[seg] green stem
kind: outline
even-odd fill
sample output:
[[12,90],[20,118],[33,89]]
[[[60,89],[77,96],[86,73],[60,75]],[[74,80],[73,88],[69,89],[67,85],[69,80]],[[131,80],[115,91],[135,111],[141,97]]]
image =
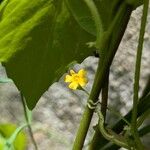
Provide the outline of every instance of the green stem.
[[28,110],[26,103],[26,102],[22,93],[21,94],[21,99],[23,106],[24,114],[26,122],[28,126],[28,130],[33,144],[35,149],[35,150],[39,150],[38,149],[36,142],[34,138],[33,133],[31,126],[31,116],[30,118],[31,113],[30,110]]
[[15,141],[20,132],[26,127],[27,127],[27,124],[24,124],[22,125],[15,130],[11,136],[7,139],[6,144],[7,142],[6,146],[10,146],[13,145],[13,144]]
[[140,74],[141,62],[142,53],[144,38],[145,29],[146,25],[147,17],[148,12],[149,0],[144,0],[143,16],[142,17],[140,33],[137,52],[136,62],[135,71],[134,88],[133,105],[132,117],[131,124],[131,130],[135,140],[138,149],[143,150],[144,148],[140,140],[137,130],[137,110],[139,95],[138,97],[139,87]]
[[94,19],[95,24],[96,28],[97,36],[96,40],[97,38],[96,45],[100,45],[98,44],[99,42],[99,40],[103,32],[103,29],[101,19],[99,13],[95,4],[93,0],[84,0],[84,1],[87,5],[89,9],[90,10],[92,15]]
[[[106,76],[104,85],[102,89],[102,98],[101,107],[101,111],[104,117],[104,121],[105,121],[106,113],[107,109],[109,109],[107,106],[108,96],[108,92],[109,78],[109,68],[106,75]],[[95,128],[95,136],[93,138],[92,142],[89,147],[89,150],[91,146],[92,147],[94,148],[96,142],[97,144],[99,140],[99,138],[96,138],[101,136],[101,133],[100,133],[98,128]],[[98,123],[100,121],[99,119]]]
[[143,136],[150,133],[150,125],[147,125],[145,126],[139,130],[139,133],[140,137],[144,137]]
[[[73,149],[74,150],[81,150],[84,144],[85,139],[87,134],[87,130],[88,131],[92,116],[93,116],[94,109],[90,109],[87,105],[83,114],[82,119],[81,119],[79,128],[74,142]],[[90,94],[89,99],[93,100],[94,99],[98,99],[99,95],[101,89],[99,85],[101,84],[99,84],[101,81],[101,77],[99,73],[100,68],[101,70],[100,60],[99,63],[98,68],[96,73],[94,82],[91,93]]]
[[[98,102],[101,106],[102,107],[102,105],[103,105],[103,107],[105,107],[106,109],[105,111],[103,109],[104,113],[106,113],[107,110],[109,110],[110,111],[110,113],[112,113],[121,119],[121,120],[123,120],[127,125],[130,126],[130,122],[125,118],[118,111],[116,111],[114,109],[106,105],[106,101],[104,102],[104,104],[103,104],[100,102],[100,99],[98,99],[99,100],[99,102]],[[102,96],[103,98],[102,99],[104,98],[104,99],[107,98],[108,95],[108,92],[105,92],[103,91],[103,89],[102,89],[102,94],[103,96]],[[88,93],[88,91],[81,87],[81,90],[84,91],[89,96],[90,94]],[[105,116],[107,116],[105,114],[103,115],[105,119]],[[105,94],[103,95],[103,92],[104,92]],[[106,81],[107,82],[107,81]],[[106,89],[105,89],[106,90]],[[105,96],[104,96],[105,95]],[[104,96],[104,97],[103,96]],[[103,101],[103,100],[102,100]],[[105,104],[105,105],[104,104]],[[104,109],[104,108],[103,108]]]
[[140,127],[146,119],[150,117],[150,109],[149,109],[143,113],[138,119],[137,123],[137,127]]
[[[125,6],[123,6],[123,10],[122,8],[123,14],[117,15],[114,20],[113,25],[114,28],[115,23],[114,22],[118,23],[118,17],[120,21],[120,15],[122,16],[121,19],[124,19],[121,27],[118,34],[117,39],[114,39],[114,42],[112,48],[108,53],[107,56],[103,62],[103,60],[99,61],[98,67],[94,81],[94,82],[89,99],[93,101],[93,103],[96,103],[98,100],[99,94],[103,85],[103,84],[105,77],[106,72],[107,74],[107,69],[108,69],[115,55],[117,49],[119,45],[123,35],[129,19],[130,15],[132,11],[132,8],[129,9]],[[86,136],[93,114],[94,110],[89,108],[87,105],[86,107],[82,117],[80,124],[75,140],[73,147],[73,150],[81,150],[84,144],[84,143]],[[100,50],[105,50],[105,46],[108,45],[109,38],[111,34],[110,33],[111,30],[113,33],[113,28],[111,28],[112,29],[108,31],[108,35],[106,32],[104,39],[100,39],[102,40],[99,46]]]
[[106,76],[104,85],[102,89],[102,96],[101,109],[102,115],[103,113],[104,120],[105,122],[107,108],[108,98],[108,92],[109,78],[109,71],[111,70],[108,69]]
[[141,5],[142,5],[144,0],[126,0],[126,1],[129,5],[133,6],[134,10],[135,9]]
[[127,124],[126,125],[130,126],[130,122],[125,118],[118,112],[113,109],[112,110],[109,106],[108,110],[110,110],[110,112],[111,112],[117,116],[122,120],[125,121],[123,122]]
[[82,87],[79,88],[87,94],[87,96],[90,96],[90,94],[87,90]]
[[150,76],[149,74],[148,80],[142,93],[142,97],[144,97],[150,93]]
[[120,136],[115,133],[111,131],[111,133],[109,133],[105,130],[104,123],[104,118],[102,112],[100,110],[96,109],[98,115],[100,120],[99,123],[99,129],[102,135],[108,140],[122,147],[129,149],[129,147],[125,140],[126,139],[121,138]]
[[[138,117],[140,117],[143,113],[143,112],[147,111],[150,107],[150,94],[145,97],[140,99],[138,106]],[[121,133],[126,125],[126,123],[121,119],[112,127],[113,131],[114,131],[119,134],[120,133]],[[109,140],[108,142],[105,138],[104,140],[104,137],[100,137],[102,138],[99,138],[99,143],[98,143],[96,148],[93,150],[99,150],[100,148],[104,149],[102,148],[107,147],[107,145],[110,145]],[[130,111],[123,117],[127,120],[130,121],[131,119],[132,111]],[[113,146],[115,147],[114,144]]]
[[[106,150],[117,150],[121,147],[113,143],[109,143],[103,147],[101,147],[101,149]],[[146,125],[148,126],[145,126],[141,129],[139,131],[139,136],[142,137],[150,132],[150,125]]]
[[[114,36],[113,34],[110,44],[110,48],[106,51],[108,51],[107,58],[108,59],[105,59],[103,67],[104,66],[107,64],[107,68],[109,67],[112,61],[118,47],[123,36],[127,25],[133,8],[127,5],[123,4],[122,4],[121,8],[120,8],[118,13],[117,14],[117,15],[114,20],[115,20],[116,24],[116,27],[114,22],[113,25],[111,26],[114,26],[115,30],[113,30]],[[96,150],[100,149],[100,143],[103,144],[103,142],[100,142],[102,137],[100,133],[96,133],[99,132],[99,130],[97,126],[93,139],[89,148],[91,150]],[[110,62],[105,62],[105,61],[109,61]],[[112,30],[112,27],[111,28],[110,30]],[[97,140],[98,138],[100,140]],[[96,140],[94,140],[95,138]]]

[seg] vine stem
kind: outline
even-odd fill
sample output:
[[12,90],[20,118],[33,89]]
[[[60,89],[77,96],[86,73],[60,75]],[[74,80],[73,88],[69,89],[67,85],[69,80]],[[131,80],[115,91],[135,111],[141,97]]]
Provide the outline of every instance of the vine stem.
[[[110,107],[105,104],[107,103],[104,103],[105,105],[106,110],[103,112],[106,113],[107,110],[114,114],[114,115],[118,117],[122,120],[129,126],[130,126],[130,122],[120,114],[121,113],[117,111]],[[90,95],[87,90],[86,90],[83,88],[80,89],[85,92],[88,96]],[[106,94],[106,91],[104,93],[105,93],[104,96],[105,94],[104,98],[107,98],[108,94],[108,90]],[[99,100],[97,104],[99,103],[101,106],[103,105],[102,101],[101,103],[99,98],[98,100]],[[107,83],[105,85],[105,91],[106,89],[107,90],[108,86],[107,88]],[[104,118],[107,117],[105,116],[107,115],[103,114]],[[102,88],[102,93],[103,93],[103,89]],[[141,119],[143,120],[142,117]],[[106,82],[108,81],[104,81]]]
[[[81,150],[84,144],[85,139],[87,134],[87,132],[89,128],[90,123],[93,115],[94,109],[90,109],[87,105],[85,108],[84,114],[83,112],[82,118],[80,122],[80,125],[75,139],[73,147],[73,150]],[[92,88],[92,92],[90,94],[89,99],[93,100],[94,99],[98,99],[101,88],[99,88],[99,84],[101,80],[99,72],[100,68],[101,68],[100,61],[99,62],[98,67],[95,77],[94,83]]]
[[[123,23],[122,22],[123,27],[120,30],[119,35],[122,35],[118,37],[117,36],[117,40],[114,40],[113,47],[107,54],[107,57],[103,57],[106,55],[103,55],[102,60],[99,60],[98,66],[94,81],[90,95],[88,101],[89,103],[89,100],[95,103],[98,101],[98,98],[104,82],[105,76],[110,65],[115,55],[116,51],[118,47],[123,34],[126,27],[128,20],[129,15],[130,17],[130,12],[132,11],[132,7],[129,12],[128,14],[125,10],[127,9],[126,6],[127,5],[123,5],[119,14],[117,12],[117,14],[111,25],[111,26],[108,31],[104,32],[102,36],[105,38],[101,38],[99,45],[98,44],[99,50],[107,51],[106,46],[107,44],[108,46],[109,39],[111,35],[114,30],[116,22],[117,24],[118,22],[118,18],[120,22],[120,17],[122,16],[122,12],[124,16],[127,13],[127,17]],[[81,150],[83,147],[86,136],[89,128],[94,111],[94,109],[89,108],[88,105],[87,105],[82,116],[77,134],[74,142],[73,149],[74,150]]]
[[[104,62],[103,66],[107,65],[107,68],[109,68],[114,57],[119,45],[122,38],[124,34],[126,28],[129,21],[130,16],[133,9],[133,8],[124,3],[121,4],[119,11],[116,15],[112,23],[112,24],[109,29],[111,31],[113,31],[113,35],[111,40],[109,49],[108,50],[107,57],[104,61]],[[101,148],[101,145],[104,143],[100,140],[103,139],[101,134],[100,133],[98,126],[96,126],[95,134],[94,134],[93,138],[89,147],[89,150],[97,150]],[[109,63],[107,62],[106,64],[106,61],[109,61]],[[112,36],[112,32],[108,32],[111,33]]]
[[139,89],[140,72],[141,64],[142,50],[143,48],[144,36],[146,25],[147,18],[148,12],[149,0],[144,0],[143,12],[141,24],[139,39],[137,51],[136,61],[135,70],[134,87],[133,104],[133,108],[131,122],[131,130],[133,135],[135,139],[136,144],[138,149],[143,150],[144,148],[140,140],[137,129],[137,109],[139,97],[138,95]]
[[26,102],[22,93],[20,94],[21,96],[21,100],[23,107],[25,119],[27,124],[29,133],[33,144],[35,149],[36,150],[38,150],[38,147],[34,138],[32,129],[31,124],[31,118],[30,120],[31,116],[30,118],[31,111],[27,108]]
[[101,111],[103,115],[104,119],[104,123],[105,121],[107,108],[109,107],[107,107],[108,101],[108,95],[109,81],[109,75],[110,69],[108,69],[106,76],[104,85],[102,89],[102,98],[101,107]]
[[107,132],[104,126],[104,118],[102,113],[99,109],[98,106],[96,110],[96,111],[99,117],[99,121],[100,119],[98,126],[99,126],[99,130],[100,130],[102,135],[108,140],[111,141],[117,145],[120,145],[118,146],[123,147],[129,149],[129,147],[125,139],[121,139],[121,137],[111,130],[109,132],[111,133],[108,133],[108,130]]
[[[143,113],[143,112],[148,110],[150,107],[149,98],[150,100],[150,95],[148,95],[145,97],[140,99],[138,106],[138,117],[140,117]],[[110,147],[106,150],[110,150],[110,149],[114,150],[113,147],[117,147],[118,148],[116,145],[112,144],[110,144],[110,142],[105,139],[103,138],[105,137],[99,137],[99,142],[98,140],[97,148],[93,149],[90,150],[94,150],[105,149],[103,148],[109,146],[107,145],[112,145],[111,149]],[[122,130],[123,130],[127,123],[125,123],[126,121],[124,122],[122,119],[120,120],[116,123],[115,124],[114,126],[113,124],[112,130],[118,134],[122,132]],[[129,121],[131,119],[132,111],[129,111],[124,117],[125,119]],[[147,128],[145,133],[145,131],[141,131],[140,129],[139,133],[140,137],[144,135],[150,131],[150,130],[147,130]],[[131,126],[129,122],[128,126]]]
[[87,5],[89,9],[91,12],[92,16],[93,16],[96,28],[97,37],[96,40],[97,38],[96,42],[96,46],[98,46],[100,42],[100,39],[102,38],[100,38],[103,32],[102,22],[97,8],[93,0],[84,0],[84,1]]
[[[102,102],[100,103],[101,107],[101,111],[104,118],[104,122],[105,124],[106,113],[107,109],[110,110],[107,106],[108,100],[108,92],[109,78],[109,73],[110,69],[108,69],[105,79],[105,82],[102,89]],[[88,149],[90,150],[92,146],[94,150],[95,147],[97,142],[98,143],[99,142],[99,138],[101,135],[100,131],[99,133],[99,129],[97,126],[95,129],[95,135],[94,135],[91,143],[90,144]],[[101,121],[99,118],[98,125],[100,121]]]

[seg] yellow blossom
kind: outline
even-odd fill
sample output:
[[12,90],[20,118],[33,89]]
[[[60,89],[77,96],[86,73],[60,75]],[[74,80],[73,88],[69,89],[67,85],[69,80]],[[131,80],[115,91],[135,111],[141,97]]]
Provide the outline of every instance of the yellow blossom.
[[69,88],[75,90],[79,87],[82,86],[80,87],[84,87],[87,83],[88,81],[86,76],[87,72],[83,69],[80,69],[82,70],[78,70],[80,71],[76,73],[74,70],[70,70],[70,75],[66,75],[65,78],[65,82],[70,83],[69,86]]

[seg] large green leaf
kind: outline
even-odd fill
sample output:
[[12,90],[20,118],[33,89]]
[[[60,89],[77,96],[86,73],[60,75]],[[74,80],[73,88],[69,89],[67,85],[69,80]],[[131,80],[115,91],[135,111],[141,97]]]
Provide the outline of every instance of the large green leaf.
[[67,65],[76,59],[79,63],[86,57],[92,54],[92,50],[87,47],[86,42],[93,41],[93,37],[89,34],[79,26],[70,14],[63,1],[61,0],[31,0],[11,0],[4,6],[2,2],[3,8],[0,8],[1,12],[0,31],[0,60],[5,67],[9,78],[13,79],[15,83],[18,88],[24,95],[26,99],[28,107],[32,110],[41,96],[48,88],[54,81],[58,80],[60,76],[64,73]]
[[96,35],[96,30],[94,21],[90,11],[87,6],[83,0],[66,0],[66,3],[71,12],[76,20],[82,28],[88,32],[93,35]]
[[[74,17],[81,27],[90,33],[94,35],[96,35],[96,29],[94,23],[93,16],[92,16],[90,11],[88,7],[87,7],[85,2],[83,1],[85,0],[66,0],[67,3],[69,8],[73,14]],[[94,0],[96,6],[99,12],[100,17],[104,30],[107,29],[113,19],[116,14],[119,7],[125,0]]]
[[[89,9],[84,1],[85,0],[66,0],[67,3],[69,8],[77,22],[78,22],[80,26],[88,32],[94,35],[96,35],[96,29],[94,23],[93,17]],[[117,12],[119,8],[122,3],[127,3],[131,0],[93,0],[98,10],[100,17],[102,25],[104,30],[108,30],[107,29],[111,23]],[[142,4],[143,2],[143,0],[135,0],[135,8]]]
[[122,3],[124,3],[125,0],[110,0],[112,1],[108,0],[94,0],[99,12],[101,20],[102,20],[102,24],[105,31],[108,27],[109,27],[113,19],[118,11],[119,8]]

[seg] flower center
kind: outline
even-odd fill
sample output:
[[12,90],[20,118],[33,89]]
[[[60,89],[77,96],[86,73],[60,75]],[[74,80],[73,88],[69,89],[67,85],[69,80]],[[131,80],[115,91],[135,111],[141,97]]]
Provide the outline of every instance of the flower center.
[[78,82],[80,79],[81,78],[77,75],[73,75],[75,76],[73,78],[75,82]]

